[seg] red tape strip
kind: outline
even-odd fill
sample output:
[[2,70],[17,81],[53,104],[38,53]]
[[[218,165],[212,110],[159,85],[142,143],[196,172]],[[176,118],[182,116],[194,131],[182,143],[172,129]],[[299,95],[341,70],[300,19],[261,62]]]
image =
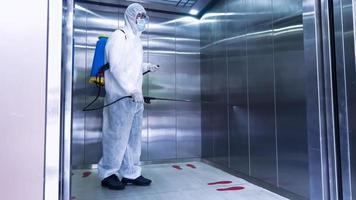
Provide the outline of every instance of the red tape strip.
[[182,170],[182,168],[178,165],[172,165],[173,168],[180,170]]
[[216,182],[208,183],[208,185],[212,185],[225,184],[230,184],[233,182],[231,181],[220,181]]
[[235,191],[242,190],[245,188],[241,186],[233,186],[235,187],[221,188],[217,189],[217,191]]
[[187,164],[186,166],[192,168],[192,169],[196,169],[197,167],[195,165],[191,164]]
[[88,171],[87,172],[83,172],[82,177],[84,178],[88,177],[93,173]]

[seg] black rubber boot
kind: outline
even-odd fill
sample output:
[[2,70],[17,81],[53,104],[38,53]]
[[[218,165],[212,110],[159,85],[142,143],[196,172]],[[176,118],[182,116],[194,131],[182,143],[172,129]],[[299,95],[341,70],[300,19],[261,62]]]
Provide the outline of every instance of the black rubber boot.
[[121,190],[125,189],[125,184],[122,183],[117,176],[113,174],[113,175],[110,176],[101,181],[102,188],[103,187],[105,187],[112,190]]
[[148,186],[150,185],[152,181],[149,179],[145,178],[142,176],[139,177],[135,179],[130,179],[124,178],[120,181],[124,184],[127,185],[127,184],[131,184],[139,186]]

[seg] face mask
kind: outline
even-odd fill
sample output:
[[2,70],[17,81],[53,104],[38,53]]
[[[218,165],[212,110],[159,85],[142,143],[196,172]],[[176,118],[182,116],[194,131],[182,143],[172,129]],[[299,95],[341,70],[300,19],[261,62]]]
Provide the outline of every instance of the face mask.
[[146,28],[146,20],[144,19],[137,19],[137,27],[138,31],[143,32]]

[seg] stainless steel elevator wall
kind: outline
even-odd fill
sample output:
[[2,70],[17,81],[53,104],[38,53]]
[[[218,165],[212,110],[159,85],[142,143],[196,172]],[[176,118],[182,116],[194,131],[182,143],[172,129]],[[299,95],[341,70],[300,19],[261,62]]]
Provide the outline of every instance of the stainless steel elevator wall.
[[[162,66],[158,72],[145,76],[143,89],[144,95],[156,97],[192,100],[188,103],[180,103],[165,101],[153,101],[151,105],[145,105],[144,120],[142,135],[142,153],[141,160],[148,161],[159,161],[167,159],[196,158],[201,157],[201,124],[200,91],[200,35],[199,23],[193,18],[149,11],[150,21],[147,32],[142,36],[144,51],[144,60]],[[109,34],[124,24],[123,17],[124,9],[115,7],[108,7],[82,3],[76,4],[74,25],[75,29],[74,37],[75,41],[74,54],[73,118],[73,126],[72,165],[78,167],[90,164],[96,164],[102,155],[101,143],[102,111],[82,113],[81,109],[96,96],[97,89],[88,83],[88,79],[96,41],[100,34]],[[104,102],[101,98],[99,105]]]
[[304,62],[303,13],[303,0],[221,0],[203,16],[201,23],[201,50],[202,124],[202,157],[211,161],[269,184],[306,198],[309,196],[308,147],[306,124],[306,94],[305,90],[306,82]]
[[356,128],[356,62],[355,58],[356,54],[355,45],[356,32],[355,28],[356,24],[356,6],[354,1],[350,0],[333,1],[334,11],[335,50],[337,84],[339,119],[339,130],[340,141],[342,188],[343,199],[356,199]]

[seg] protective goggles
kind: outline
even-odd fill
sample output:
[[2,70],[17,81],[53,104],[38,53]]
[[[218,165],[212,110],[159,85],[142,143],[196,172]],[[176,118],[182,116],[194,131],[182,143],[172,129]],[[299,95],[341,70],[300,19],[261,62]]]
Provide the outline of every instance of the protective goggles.
[[139,21],[143,21],[147,24],[149,21],[149,17],[146,13],[142,12],[140,13],[138,13],[136,17],[136,20]]

